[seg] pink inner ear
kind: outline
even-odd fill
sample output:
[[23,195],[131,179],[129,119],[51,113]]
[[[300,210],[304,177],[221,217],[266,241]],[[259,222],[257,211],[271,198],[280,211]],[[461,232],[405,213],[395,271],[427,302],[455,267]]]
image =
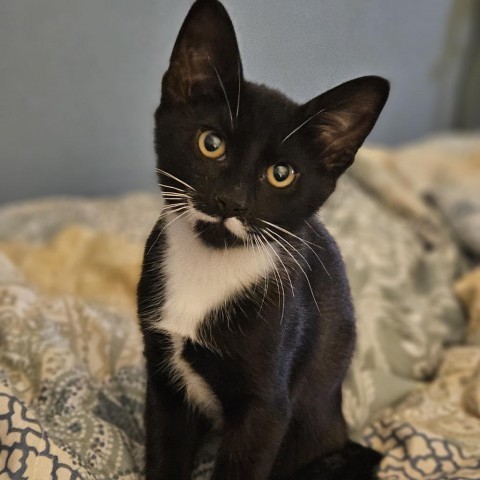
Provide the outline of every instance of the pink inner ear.
[[371,115],[368,114],[367,108],[361,108],[359,109],[346,109],[342,111],[330,112],[324,112],[320,118],[320,123],[317,127],[318,136],[317,141],[321,146],[322,163],[329,169],[338,169],[343,170],[349,167],[353,162],[355,154],[363,142],[371,127]]
[[360,108],[354,109],[352,108],[341,111],[331,112],[326,111],[321,115],[318,127],[318,135],[317,140],[323,147],[323,151],[328,155],[345,150],[356,152],[364,140],[371,127],[371,115],[369,115],[368,108]]
[[316,130],[316,141],[319,147],[323,163],[334,168],[343,168],[352,162],[355,154],[373,127],[379,115],[388,96],[389,86],[387,81],[379,77],[370,76],[358,78],[345,83],[321,95],[309,103],[311,109],[323,107],[322,114],[315,120]]

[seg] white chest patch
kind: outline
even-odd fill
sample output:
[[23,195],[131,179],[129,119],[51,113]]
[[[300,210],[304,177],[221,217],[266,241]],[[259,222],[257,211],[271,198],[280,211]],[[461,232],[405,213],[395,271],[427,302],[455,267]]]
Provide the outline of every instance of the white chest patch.
[[160,318],[154,327],[162,330],[198,341],[196,333],[199,325],[209,313],[220,307],[247,288],[259,281],[273,270],[273,251],[269,255],[265,250],[257,248],[234,248],[223,250],[216,250],[205,245],[195,234],[189,222],[179,219],[170,224],[166,231],[166,249],[163,262],[165,281],[165,300],[161,311]]
[[[173,377],[185,390],[186,397],[190,403],[200,409],[214,422],[214,426],[218,427],[222,426],[223,414],[221,403],[203,377],[194,371],[189,362],[182,357],[185,339],[197,340],[197,329],[208,313],[217,309],[231,299],[269,274],[273,268],[273,252],[268,253],[261,249],[234,248],[225,250],[216,250],[207,246],[197,238],[190,222],[179,219],[171,222],[166,231],[166,249],[163,260],[164,284],[164,303],[158,319],[153,321],[153,327],[168,332],[172,342],[172,351],[169,364]],[[240,231],[238,225],[231,226]]]

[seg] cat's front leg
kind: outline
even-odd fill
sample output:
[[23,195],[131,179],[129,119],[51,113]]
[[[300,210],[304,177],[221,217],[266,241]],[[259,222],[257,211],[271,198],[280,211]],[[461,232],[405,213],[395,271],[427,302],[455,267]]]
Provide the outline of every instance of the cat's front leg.
[[205,419],[189,408],[180,397],[171,393],[167,389],[161,388],[149,382],[147,386],[147,395],[145,413],[146,443],[146,459],[145,476],[146,480],[190,480],[193,463],[200,441],[208,427]]
[[285,404],[281,405],[271,402],[257,402],[248,407],[245,413],[241,414],[236,413],[230,417],[226,416],[226,424],[218,452],[212,480],[267,480],[278,452],[282,440],[287,429],[290,418],[290,408]]

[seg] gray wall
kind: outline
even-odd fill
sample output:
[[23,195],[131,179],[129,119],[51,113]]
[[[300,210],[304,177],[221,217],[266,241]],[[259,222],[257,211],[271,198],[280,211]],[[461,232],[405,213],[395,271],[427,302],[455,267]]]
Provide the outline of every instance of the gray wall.
[[[152,140],[152,114],[158,101],[160,80],[178,29],[192,1],[186,0],[2,0],[0,4],[0,202],[43,195],[62,194],[106,194],[154,187]],[[453,2],[448,0],[301,0],[294,2],[271,0],[225,0],[237,29],[247,77],[282,89],[295,99],[303,101],[340,82],[356,76],[373,73],[387,76],[392,82],[391,99],[371,137],[371,141],[391,143],[407,141],[450,125],[464,43],[462,20],[454,29],[455,49],[448,48]]]

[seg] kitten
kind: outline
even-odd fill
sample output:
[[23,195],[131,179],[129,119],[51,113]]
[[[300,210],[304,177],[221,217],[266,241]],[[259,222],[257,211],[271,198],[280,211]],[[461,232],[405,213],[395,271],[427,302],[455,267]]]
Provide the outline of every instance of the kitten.
[[343,262],[335,242],[315,216],[317,211],[334,190],[338,178],[352,163],[357,150],[372,129],[388,97],[389,85],[385,79],[371,76],[349,81],[300,106],[277,91],[245,81],[233,26],[223,6],[217,0],[197,0],[180,30],[162,86],[161,102],[155,114],[155,143],[158,160],[158,176],[166,205],[146,244],[142,275],[138,288],[138,309],[144,340],[147,366],[146,431],[146,479],[151,480],[188,480],[199,444],[210,429],[218,430],[221,439],[212,480],[235,480],[370,479],[381,455],[349,441],[341,406],[341,387],[354,350],[355,334],[354,314]]

